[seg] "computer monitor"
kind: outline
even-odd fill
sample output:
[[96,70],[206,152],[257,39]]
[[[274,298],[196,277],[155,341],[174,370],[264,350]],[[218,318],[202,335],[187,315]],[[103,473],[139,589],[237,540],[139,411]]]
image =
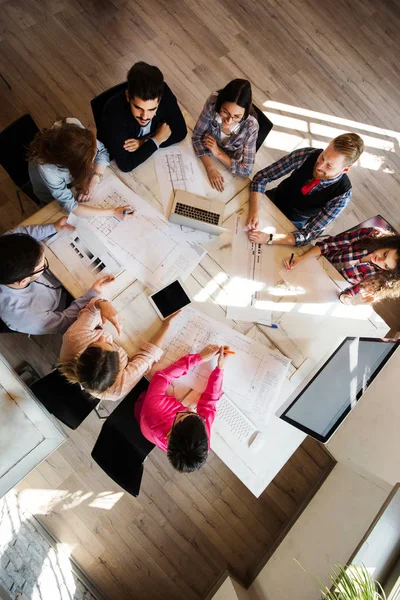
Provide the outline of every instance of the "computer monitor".
[[354,407],[367,388],[395,351],[400,341],[395,341],[358,337],[347,337],[309,380],[303,389],[288,401],[278,412],[278,416],[282,419],[323,443],[327,442]]

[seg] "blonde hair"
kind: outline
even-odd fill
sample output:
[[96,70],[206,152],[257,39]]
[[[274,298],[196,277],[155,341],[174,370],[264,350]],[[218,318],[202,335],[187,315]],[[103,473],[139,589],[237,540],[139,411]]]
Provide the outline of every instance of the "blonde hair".
[[358,134],[352,133],[346,133],[340,135],[333,139],[331,143],[332,143],[334,150],[345,157],[347,165],[351,165],[358,160],[362,153],[364,149],[364,143],[362,139]]

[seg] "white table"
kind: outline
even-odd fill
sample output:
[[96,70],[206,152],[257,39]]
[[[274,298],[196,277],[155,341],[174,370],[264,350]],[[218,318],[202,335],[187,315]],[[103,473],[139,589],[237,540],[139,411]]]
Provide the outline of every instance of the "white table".
[[67,437],[56,421],[40,404],[31,392],[19,378],[7,362],[0,355],[0,398],[1,410],[0,433],[0,497],[2,496],[56,449]]
[[[226,320],[226,307],[219,298],[229,279],[221,280],[221,275],[230,270],[232,234],[228,231],[205,245],[208,254],[194,270],[185,283],[193,297],[202,300],[196,304],[196,308],[271,347],[276,347],[293,361],[288,376],[281,390],[277,407],[283,404],[289,395],[306,377],[322,356],[331,354],[346,335],[362,335],[381,338],[389,329],[372,309],[369,317],[354,322],[336,317],[300,313],[296,311],[285,312],[277,305],[273,313],[273,320],[280,328],[276,330],[260,325]],[[217,423],[213,427],[211,448],[257,497],[272,480],[305,438],[305,434],[273,416],[267,425],[259,428],[265,433],[267,441],[259,453],[253,454],[246,448],[240,447],[235,440],[220,436]],[[137,350],[140,342],[137,332],[145,339],[149,339],[160,326],[160,322],[146,299],[146,290],[140,282],[134,280],[125,272],[118,283],[119,291],[112,294],[116,308],[121,312],[124,320],[124,336],[119,340],[130,355]],[[111,168],[128,186],[160,210],[164,209],[159,200],[159,191],[153,161],[149,160],[130,174],[119,172],[115,165]],[[242,178],[234,179],[228,174],[225,179],[230,182],[220,199],[225,201],[224,226],[232,230],[235,212],[248,210],[248,182]],[[291,232],[294,226],[276,207],[266,196],[260,217],[281,232]],[[52,270],[74,296],[83,291],[54,256],[49,257]],[[279,273],[283,259],[290,255],[290,248],[271,246],[272,278],[275,285],[280,281]],[[338,273],[325,259],[321,258],[321,263],[340,291],[348,285]],[[131,308],[132,301],[139,298],[142,307],[140,323]],[[36,222],[42,222],[43,212],[39,211],[36,216]],[[51,209],[49,204],[46,215],[48,221]],[[35,223],[35,214],[29,221]]]

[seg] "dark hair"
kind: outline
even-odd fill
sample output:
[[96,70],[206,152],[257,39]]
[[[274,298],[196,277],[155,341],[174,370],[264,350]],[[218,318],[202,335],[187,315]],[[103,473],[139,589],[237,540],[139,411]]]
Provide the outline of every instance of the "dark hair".
[[248,80],[240,79],[235,79],[230,82],[222,89],[218,91],[218,96],[216,100],[215,108],[216,112],[220,112],[222,104],[226,102],[231,102],[236,104],[245,109],[243,120],[245,120],[249,115],[252,109],[252,94],[251,85]]
[[76,187],[78,191],[85,191],[93,174],[93,161],[96,155],[96,138],[94,132],[76,124],[63,121],[60,126],[54,126],[37,133],[30,145],[28,156],[28,160],[35,160],[40,164],[52,164],[69,170],[71,174],[71,186]]
[[150,65],[144,62],[137,62],[132,66],[127,75],[128,85],[128,93],[131,100],[135,97],[137,97],[144,101],[152,100],[157,98],[161,98],[164,86],[164,78],[162,73],[158,67]]
[[105,391],[114,384],[118,375],[120,366],[119,361],[119,355],[117,351],[109,351],[97,346],[89,346],[80,356],[69,363],[61,364],[59,368],[66,378],[72,383],[80,383],[85,390],[95,395]]
[[208,454],[208,439],[206,429],[203,420],[198,415],[194,414],[186,417],[173,426],[169,439],[167,451],[167,455],[170,462],[175,469],[181,472],[191,472],[199,469],[205,464]]
[[0,236],[0,284],[6,285],[15,283],[31,275],[37,267],[43,255],[44,250],[42,244],[29,235],[22,233],[15,233]]
[[360,240],[357,244],[357,248],[361,249],[365,249],[371,252],[384,248],[395,249],[398,257],[397,263],[395,269],[388,271],[382,270],[372,275],[367,277],[360,282],[360,289],[366,293],[373,295],[376,302],[388,298],[395,298],[400,296],[400,235],[393,234],[387,231],[383,231],[382,233],[376,236],[370,237]]

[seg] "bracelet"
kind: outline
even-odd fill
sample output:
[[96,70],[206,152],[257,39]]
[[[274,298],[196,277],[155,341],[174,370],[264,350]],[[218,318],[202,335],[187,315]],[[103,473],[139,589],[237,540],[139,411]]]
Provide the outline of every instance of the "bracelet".
[[273,235],[271,232],[269,235],[269,240],[267,241],[267,245],[271,245],[273,241]]
[[103,177],[103,174],[98,172],[94,172],[94,175],[92,176],[97,175],[99,177],[99,181],[101,181]]

